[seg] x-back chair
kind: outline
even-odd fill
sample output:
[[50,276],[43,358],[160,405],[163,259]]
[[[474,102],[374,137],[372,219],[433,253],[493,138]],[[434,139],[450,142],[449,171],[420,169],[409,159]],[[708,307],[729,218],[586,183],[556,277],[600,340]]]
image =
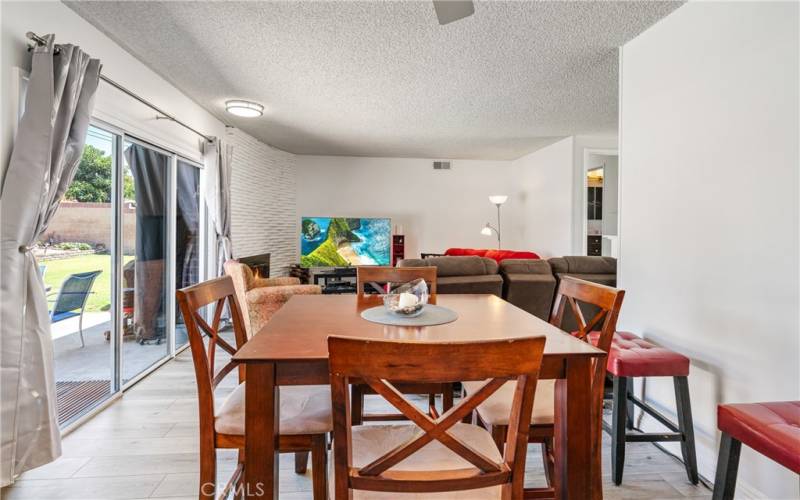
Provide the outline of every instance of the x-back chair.
[[[357,288],[358,300],[362,302],[372,302],[376,305],[380,304],[375,295],[366,294],[368,286],[375,287],[382,290],[419,279],[424,279],[429,289],[429,302],[435,304],[437,293],[437,267],[410,267],[402,268],[378,266],[363,266],[357,268]],[[366,384],[354,384],[352,388],[352,406],[351,410],[355,425],[367,421],[405,420],[404,415],[397,413],[364,413],[364,395],[376,393]],[[428,394],[430,411],[436,412],[435,399],[437,394],[442,394],[442,410],[446,411],[453,406],[453,384],[428,384],[410,383],[398,387],[404,394]]]
[[[198,389],[200,432],[200,471],[199,496],[201,500],[214,499],[216,492],[216,449],[239,449],[239,464],[221,492],[220,498],[225,498],[231,492],[239,493],[244,467],[244,405],[245,369],[231,360],[217,371],[215,364],[217,347],[232,355],[248,340],[243,320],[231,278],[226,276],[188,287],[176,292],[188,333]],[[296,471],[304,473],[309,451],[312,456],[312,473],[314,500],[326,499],[327,435],[332,429],[330,389],[326,386],[298,386],[282,388],[279,448],[281,452],[296,452]],[[219,408],[215,410],[214,392],[220,382],[235,369],[238,369],[238,385]],[[220,335],[220,321],[226,302],[229,307],[235,341],[233,346]],[[203,316],[203,309],[214,306],[210,325]]]
[[[459,491],[457,498],[522,498],[528,430],[545,342],[544,336],[502,340],[444,343],[377,341],[338,337],[328,337],[329,361],[334,414],[333,498],[337,500],[387,498],[402,500],[402,493],[425,494],[413,498],[456,498],[452,492]],[[394,382],[442,383],[459,380],[484,380],[476,391],[440,416],[434,417],[416,407],[395,387]],[[368,425],[352,426],[348,386],[353,379],[365,382],[414,424]],[[514,386],[512,404],[509,409],[507,445],[501,455],[488,431],[478,426],[461,422],[480,403],[506,384]],[[440,363],[446,356],[448,363]]]
[[[593,343],[600,349],[607,353],[610,349],[625,291],[571,277],[563,277],[560,283],[550,318],[550,323],[560,328],[568,308],[579,329],[571,334],[584,341]],[[530,442],[541,443],[548,487],[525,490],[529,498],[552,498],[555,494],[553,484],[554,460],[553,449],[555,397],[555,380],[541,380],[538,386],[529,435]],[[506,385],[476,408],[477,420],[491,432],[499,449],[506,442],[509,426],[505,416],[512,403],[513,387]],[[603,397],[607,363],[605,356],[593,359],[592,374],[592,430],[595,466],[599,468]],[[580,304],[595,306],[597,313],[587,321]],[[472,394],[479,385],[474,382],[464,382],[465,394]],[[600,329],[595,341],[590,340],[590,333],[595,332]]]

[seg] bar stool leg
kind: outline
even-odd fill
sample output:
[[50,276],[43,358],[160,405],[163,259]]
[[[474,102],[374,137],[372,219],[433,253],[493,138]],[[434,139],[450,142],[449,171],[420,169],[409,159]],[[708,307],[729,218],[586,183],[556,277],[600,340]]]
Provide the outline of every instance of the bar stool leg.
[[627,413],[626,426],[628,430],[632,430],[634,427],[634,409],[635,407],[633,402],[634,390],[634,385],[633,380],[629,380],[626,385],[627,389],[627,402],[626,400]]
[[693,424],[687,376],[673,377],[676,397],[676,401],[678,421],[678,426],[682,435],[681,446],[681,450],[688,477],[691,483],[696,485],[699,481],[696,458],[695,443],[693,428]]
[[627,410],[627,387],[629,383],[628,378],[616,376],[613,381],[612,435],[611,445],[612,465],[612,475],[613,481],[616,485],[620,485],[622,481],[625,457]]
[[712,500],[733,500],[735,491],[738,469],[739,458],[741,449],[741,442],[733,438],[726,433],[722,433],[714,485]]

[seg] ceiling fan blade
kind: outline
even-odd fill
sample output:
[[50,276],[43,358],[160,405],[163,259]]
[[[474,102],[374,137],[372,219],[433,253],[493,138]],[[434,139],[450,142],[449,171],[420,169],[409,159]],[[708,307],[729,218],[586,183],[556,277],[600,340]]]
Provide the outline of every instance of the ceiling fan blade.
[[440,25],[444,25],[472,15],[474,12],[474,3],[470,0],[434,0],[433,2],[437,17]]

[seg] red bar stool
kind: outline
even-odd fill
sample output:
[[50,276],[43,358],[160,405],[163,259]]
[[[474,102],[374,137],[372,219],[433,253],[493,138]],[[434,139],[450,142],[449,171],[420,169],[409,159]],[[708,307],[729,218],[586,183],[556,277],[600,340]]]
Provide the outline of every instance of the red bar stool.
[[734,498],[739,458],[742,443],[800,475],[800,401],[718,405],[718,427],[722,433],[712,500],[729,500]]
[[[613,403],[612,424],[603,423],[604,430],[611,435],[612,469],[612,479],[616,485],[621,485],[624,467],[626,442],[655,442],[676,441],[680,442],[682,455],[689,480],[694,484],[698,483],[698,476],[688,380],[690,360],[683,355],[651,343],[629,332],[616,332],[608,356],[607,370],[613,381],[612,397]],[[676,399],[678,422],[674,422],[640,399],[634,396],[632,378],[639,377],[665,377],[673,377]],[[673,432],[657,433],[627,432],[635,429],[633,422],[633,408],[634,404]]]

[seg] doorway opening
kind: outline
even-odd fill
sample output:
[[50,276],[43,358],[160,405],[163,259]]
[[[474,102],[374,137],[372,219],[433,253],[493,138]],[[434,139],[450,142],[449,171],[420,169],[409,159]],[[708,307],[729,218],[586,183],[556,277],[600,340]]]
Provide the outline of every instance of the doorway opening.
[[605,256],[617,258],[619,254],[618,225],[619,217],[618,204],[619,194],[619,178],[618,151],[611,149],[584,149],[584,178],[583,241],[583,255],[598,256]]

